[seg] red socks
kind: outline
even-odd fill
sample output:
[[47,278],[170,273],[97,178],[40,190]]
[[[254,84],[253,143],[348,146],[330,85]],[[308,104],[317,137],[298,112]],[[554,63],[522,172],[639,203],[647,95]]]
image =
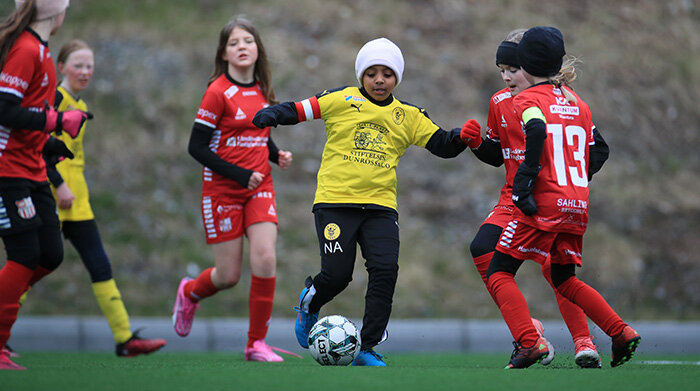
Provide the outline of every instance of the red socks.
[[267,333],[269,325],[273,307],[276,277],[264,278],[252,275],[249,300],[249,317],[248,347],[252,347],[253,341],[264,339]]
[[557,291],[583,309],[586,315],[609,336],[615,336],[621,333],[626,324],[622,320],[619,316],[596,290],[586,284],[574,276],[567,280],[557,288]]
[[40,266],[37,266],[29,282],[29,286],[33,286],[33,285],[44,277],[52,272],[52,270],[47,269]]
[[535,344],[539,337],[537,332],[532,322],[527,303],[517,285],[512,274],[505,272],[496,272],[490,276],[489,281],[490,290],[495,298],[503,317],[507,324],[515,341],[520,342],[522,346],[529,347]]
[[184,290],[185,296],[196,302],[205,298],[213,295],[220,290],[213,285],[211,278],[211,273],[214,268],[212,267],[203,271],[197,278],[186,283]]
[[4,347],[10,336],[10,330],[16,319],[20,307],[19,302],[20,297],[26,289],[30,280],[34,273],[34,271],[18,263],[8,260],[5,265],[0,271],[0,347]]
[[496,304],[498,305],[498,302],[496,298],[492,293],[488,283],[487,271],[491,260],[495,252],[491,251],[491,252],[481,255],[472,259],[485,285],[487,290]]
[[591,334],[588,327],[586,313],[578,306],[559,293],[554,286],[551,279],[551,264],[548,258],[541,268],[543,276],[544,276],[554,290],[559,309],[560,312],[572,336],[573,341],[579,338],[589,338]]

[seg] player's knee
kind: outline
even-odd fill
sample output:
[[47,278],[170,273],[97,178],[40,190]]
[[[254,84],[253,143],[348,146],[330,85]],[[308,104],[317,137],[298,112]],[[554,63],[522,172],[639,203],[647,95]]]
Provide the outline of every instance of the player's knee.
[[495,251],[488,268],[487,273],[487,278],[495,273],[500,272],[505,272],[510,274],[515,275],[518,269],[523,262],[509,255],[502,253],[498,251]]
[[239,282],[241,275],[240,271],[237,272],[233,270],[229,271],[220,270],[218,267],[216,270],[216,274],[212,274],[212,283],[219,289],[226,289],[231,288]]
[[94,283],[98,282],[107,281],[113,278],[112,271],[108,262],[107,264],[96,267],[89,268],[88,271],[90,275],[91,281]]
[[472,258],[476,258],[483,255],[493,251],[494,247],[489,245],[491,243],[486,243],[480,236],[476,236],[470,244],[470,251]]
[[575,264],[558,265],[560,264],[551,264],[551,275],[552,283],[556,289],[565,282],[572,277],[575,277]]

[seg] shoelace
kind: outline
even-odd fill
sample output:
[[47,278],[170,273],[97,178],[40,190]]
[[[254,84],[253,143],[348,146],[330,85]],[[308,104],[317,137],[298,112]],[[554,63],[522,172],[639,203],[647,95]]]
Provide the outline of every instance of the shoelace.
[[521,346],[518,342],[514,341],[512,343],[514,347],[514,349],[511,355],[511,359],[515,357],[517,354]]

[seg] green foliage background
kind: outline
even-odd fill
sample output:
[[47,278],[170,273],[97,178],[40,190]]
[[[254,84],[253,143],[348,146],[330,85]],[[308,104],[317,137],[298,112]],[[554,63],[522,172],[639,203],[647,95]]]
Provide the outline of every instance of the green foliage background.
[[[557,25],[565,35],[567,52],[582,60],[574,87],[591,107],[595,121],[611,147],[611,158],[591,184],[591,223],[585,237],[584,266],[579,275],[600,291],[625,318],[700,319],[700,228],[700,177],[698,87],[700,83],[700,11],[695,0],[577,1],[347,1],[73,0],[64,25],[49,42],[55,56],[62,44],[75,36],[88,42],[96,52],[96,74],[84,96],[96,118],[87,125],[87,175],[99,227],[130,314],[168,317],[179,279],[213,265],[212,252],[205,244],[199,209],[200,166],[185,152],[191,126],[209,75],[220,29],[233,14],[245,13],[259,27],[272,67],[276,94],[281,101],[306,98],[328,88],[356,83],[353,69],[356,52],[366,40],[387,36],[402,48],[406,61],[404,80],[394,93],[402,99],[425,108],[443,128],[459,127],[469,117],[485,123],[489,97],[503,86],[494,63],[495,49],[511,29],[536,25]],[[410,149],[399,165],[399,207],[402,236],[400,271],[394,310],[394,317],[495,317],[499,315],[475,270],[468,251],[469,242],[498,197],[504,171],[480,164],[469,152],[451,160],[439,160],[420,148]],[[274,316],[289,317],[305,277],[319,270],[318,250],[311,211],[317,169],[325,138],[321,121],[272,130],[277,145],[294,152],[294,165],[286,173],[274,168],[280,218],[278,285]],[[21,312],[35,314],[100,313],[91,293],[89,277],[68,243],[65,262],[58,271],[33,289]],[[559,317],[553,296],[533,262],[522,267],[518,280],[538,317]],[[205,316],[247,316],[248,267],[239,286],[207,300],[200,313]],[[366,277],[359,257],[352,285],[323,311],[361,317]],[[0,14],[9,16],[13,2],[3,1]]]

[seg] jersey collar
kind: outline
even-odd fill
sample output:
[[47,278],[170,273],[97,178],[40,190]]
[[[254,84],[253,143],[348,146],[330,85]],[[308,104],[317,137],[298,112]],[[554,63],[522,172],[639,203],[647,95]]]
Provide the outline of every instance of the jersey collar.
[[228,80],[232,83],[240,87],[248,88],[253,87],[256,85],[256,81],[254,79],[252,82],[248,83],[243,83],[238,81],[234,79],[226,72],[225,74]]
[[372,98],[363,87],[360,87],[359,90],[361,94],[371,102],[379,106],[387,106],[389,105],[394,101],[393,94],[390,94],[386,99],[382,101],[378,101]]

